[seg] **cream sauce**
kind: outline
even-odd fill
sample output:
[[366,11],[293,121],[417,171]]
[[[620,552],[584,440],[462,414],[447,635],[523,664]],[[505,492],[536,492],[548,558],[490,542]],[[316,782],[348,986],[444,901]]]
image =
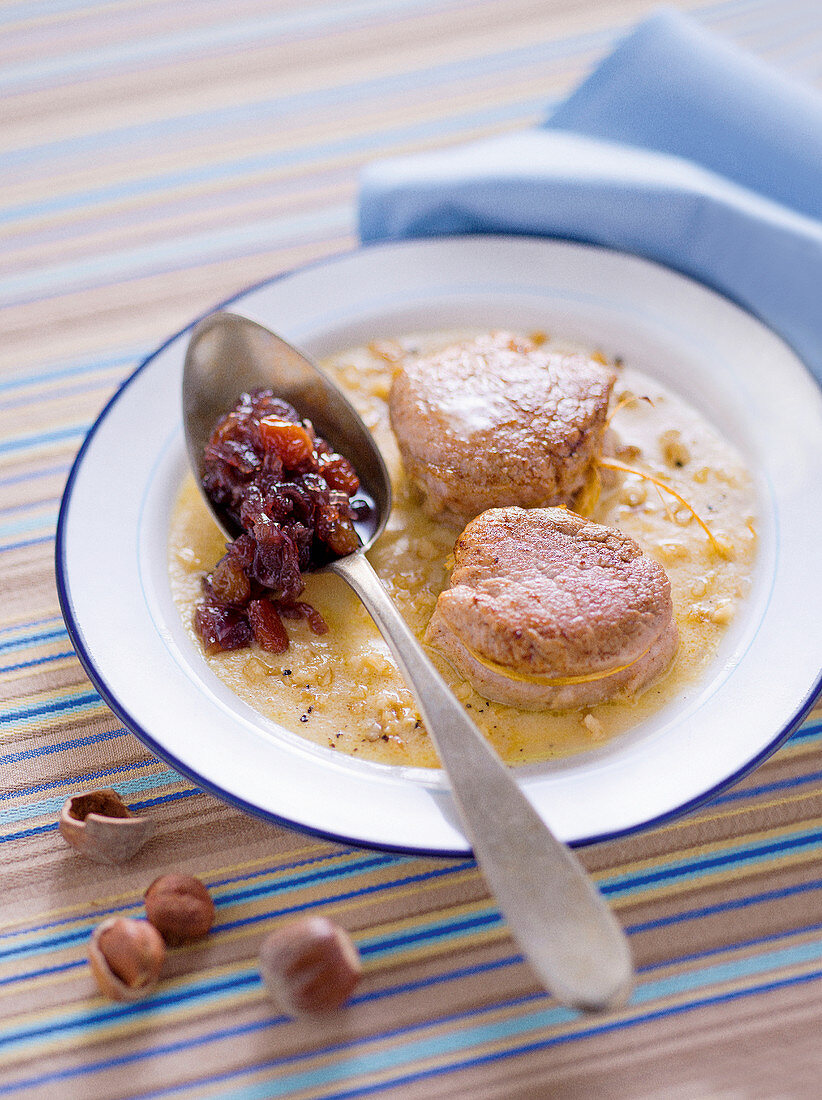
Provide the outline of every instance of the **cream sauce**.
[[[584,750],[628,730],[694,684],[715,653],[722,636],[748,592],[756,549],[755,498],[751,479],[738,453],[696,410],[647,376],[618,363],[608,450],[613,461],[649,473],[685,499],[712,531],[713,545],[690,511],[673,495],[635,474],[601,468],[601,493],[592,508],[579,508],[597,522],[621,528],[663,565],[669,575],[681,643],[671,669],[635,699],[567,712],[527,711],[484,700],[435,653],[430,654],[452,688],[502,756],[509,763],[536,762]],[[330,627],[328,634],[315,637],[304,622],[286,623],[292,641],[287,652],[276,657],[256,647],[204,657],[214,671],[235,693],[263,714],[319,744],[385,763],[436,767],[437,759],[409,692],[372,621],[354,594],[336,576],[308,575],[303,598],[319,609]],[[322,365],[350,396],[374,434],[389,467],[396,498],[388,526],[368,556],[410,626],[421,639],[440,591],[447,585],[450,554],[458,531],[425,517],[404,474],[388,418],[387,399],[393,371],[403,356],[432,352],[467,334],[449,333],[382,341],[330,357]],[[173,597],[196,645],[200,646],[191,625],[202,577],[224,553],[224,542],[190,478],[182,488],[170,527],[169,566]],[[556,343],[557,350],[581,350]]]

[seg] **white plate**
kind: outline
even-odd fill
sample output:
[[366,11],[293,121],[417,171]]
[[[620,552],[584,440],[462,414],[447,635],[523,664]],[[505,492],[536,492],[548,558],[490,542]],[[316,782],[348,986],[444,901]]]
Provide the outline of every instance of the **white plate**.
[[[442,239],[366,248],[291,273],[242,294],[231,307],[266,324],[314,356],[400,332],[479,326],[538,328],[596,345],[657,377],[707,414],[741,450],[755,475],[760,515],[760,548],[752,593],[698,687],[634,730],[601,749],[554,764],[518,769],[523,788],[560,838],[579,843],[623,833],[681,812],[741,776],[774,750],[803,717],[819,687],[822,623],[818,548],[822,543],[822,402],[819,390],[798,359],[772,332],[726,300],[673,272],[625,254],[550,240],[486,237]],[[64,615],[79,656],[105,701],[151,749],[201,786],[253,812],[343,841],[413,852],[454,854],[468,851],[442,773],[377,765],[318,747],[265,719],[235,697],[206,666],[183,629],[170,594],[166,565],[166,543],[170,512],[185,469],[179,398],[187,329],[166,343],[138,369],[104,410],[82,448],[69,479],[58,524],[57,573]]]

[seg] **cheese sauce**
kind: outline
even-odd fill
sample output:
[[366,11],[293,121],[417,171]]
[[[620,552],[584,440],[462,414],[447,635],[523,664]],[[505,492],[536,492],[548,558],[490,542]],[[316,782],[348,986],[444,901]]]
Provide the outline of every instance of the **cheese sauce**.
[[[577,508],[597,522],[622,529],[663,565],[669,577],[680,638],[679,651],[669,671],[636,698],[568,712],[527,711],[484,700],[433,651],[432,659],[498,752],[509,763],[534,763],[588,749],[624,732],[696,684],[748,590],[756,551],[755,497],[751,479],[738,453],[698,412],[651,378],[618,363],[605,463],[599,470],[599,496],[593,484]],[[307,575],[303,598],[319,609],[329,626],[327,635],[313,636],[304,621],[286,623],[292,643],[284,654],[274,655],[255,647],[203,657],[217,675],[239,696],[269,718],[319,744],[384,763],[437,767],[437,758],[411,697],[368,613],[347,586],[333,575]],[[413,631],[422,638],[440,591],[447,585],[449,560],[458,531],[424,517],[403,471],[388,417],[387,399],[394,370],[404,357],[432,353],[467,334],[447,333],[376,342],[328,358],[321,365],[344,388],[375,436],[389,468],[394,489],[394,505],[387,528],[368,556]],[[202,649],[191,625],[203,577],[224,553],[224,541],[190,477],[182,487],[169,530],[169,571],[174,599],[195,644]],[[557,350],[581,350],[556,342]],[[624,470],[630,466],[655,480]]]

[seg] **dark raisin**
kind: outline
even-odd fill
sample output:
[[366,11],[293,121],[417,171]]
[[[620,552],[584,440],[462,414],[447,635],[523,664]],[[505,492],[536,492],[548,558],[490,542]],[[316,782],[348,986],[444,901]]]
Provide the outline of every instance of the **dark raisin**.
[[319,471],[331,489],[340,490],[350,497],[358,491],[360,484],[356,473],[352,465],[343,456],[336,454],[322,454],[319,459]]
[[245,615],[236,609],[219,606],[209,601],[197,606],[195,613],[195,626],[204,643],[207,652],[211,653],[240,648],[249,645],[253,638],[253,632]]
[[248,602],[251,592],[251,583],[241,564],[230,555],[226,554],[217,565],[211,575],[211,590],[219,603],[241,607]]
[[292,619],[305,618],[311,631],[316,635],[321,635],[328,632],[328,626],[320,613],[311,605],[302,601],[290,604],[280,603],[277,608],[283,618]]
[[267,599],[259,599],[251,602],[248,607],[248,619],[256,641],[263,649],[273,653],[282,653],[288,648],[288,636],[280,618],[272,602]]

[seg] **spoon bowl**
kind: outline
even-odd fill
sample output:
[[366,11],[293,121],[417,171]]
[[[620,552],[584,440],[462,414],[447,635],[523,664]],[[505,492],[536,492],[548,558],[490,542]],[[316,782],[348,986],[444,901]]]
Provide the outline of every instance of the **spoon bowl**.
[[[367,427],[343,393],[307,357],[265,327],[238,314],[222,311],[208,315],[194,327],[186,352],[183,374],[183,414],[187,454],[201,491],[204,449],[219,418],[234,405],[242,392],[267,387],[295,407],[335,449],[349,459],[361,480],[361,494],[371,506],[369,519],[355,524],[364,549],[370,547],[385,527],[392,506],[391,485],[386,465]],[[208,497],[202,494],[219,525],[231,538],[241,533],[226,514],[217,511]]]
[[[364,553],[384,529],[392,505],[388,472],[372,436],[346,398],[321,371],[297,351],[259,324],[227,311],[208,316],[193,329],[185,360],[183,380],[183,411],[188,454],[201,489],[202,452],[215,424],[243,392],[263,387],[288,401],[354,466],[373,505],[373,518],[358,550],[323,566],[346,581],[359,595],[385,639],[411,691],[449,779],[453,798],[476,858],[513,935],[536,974],[561,1003],[584,1010],[601,1011],[622,1004],[632,985],[632,965],[626,938],[603,899],[573,853],[555,837],[433,665],[387,593]],[[203,493],[216,521],[229,536],[239,534]]]

